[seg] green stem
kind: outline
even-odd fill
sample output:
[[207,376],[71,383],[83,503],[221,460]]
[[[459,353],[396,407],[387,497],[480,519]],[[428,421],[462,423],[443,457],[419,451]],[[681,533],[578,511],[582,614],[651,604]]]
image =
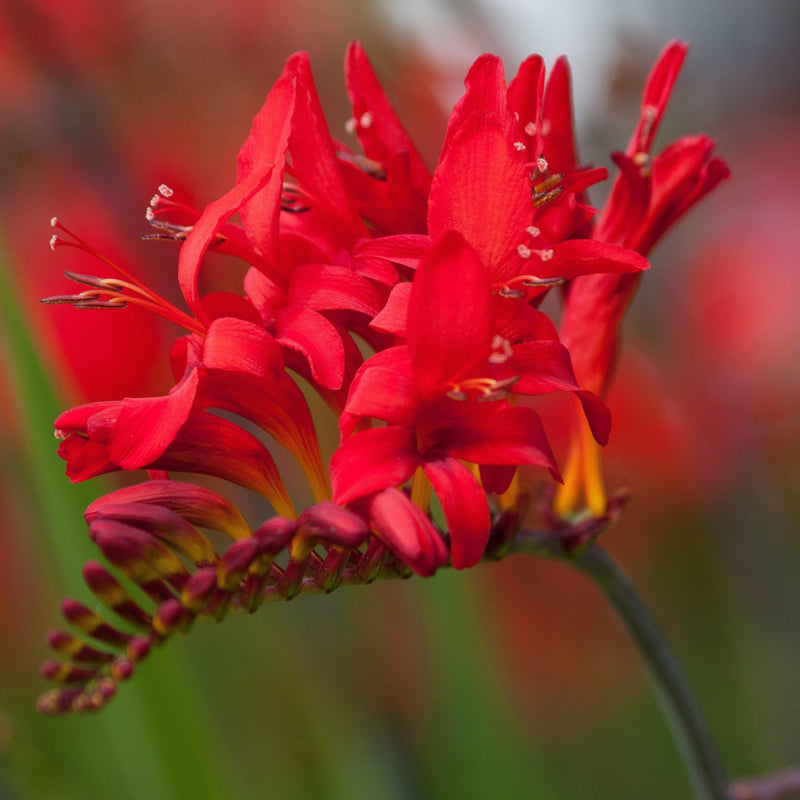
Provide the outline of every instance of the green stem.
[[656,693],[685,763],[696,797],[700,800],[724,800],[728,799],[727,782],[718,753],[707,724],[679,663],[665,637],[625,574],[602,548],[594,544],[571,553],[557,535],[524,529],[518,535],[512,551],[563,561],[591,578],[609,600],[643,656],[655,685]]

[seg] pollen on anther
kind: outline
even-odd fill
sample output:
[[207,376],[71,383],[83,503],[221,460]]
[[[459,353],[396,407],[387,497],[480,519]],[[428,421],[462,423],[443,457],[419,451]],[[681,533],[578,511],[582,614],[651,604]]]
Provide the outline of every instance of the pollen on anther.
[[489,362],[493,364],[501,364],[506,362],[514,353],[509,341],[498,334],[495,334],[492,340],[491,345],[493,351],[488,358]]
[[148,206],[145,213],[146,220],[151,221],[155,218],[155,213],[152,207]]
[[174,192],[170,187],[165,184],[161,184],[158,188],[158,192],[165,198],[169,198],[173,196]]
[[542,261],[548,261],[553,258],[554,252],[552,249],[544,249],[537,251],[537,254]]
[[49,243],[49,245],[51,249],[51,250],[55,251],[57,242],[59,238],[57,234],[55,234],[50,238]]
[[538,237],[541,233],[541,231],[538,227],[534,226],[530,226],[526,228],[526,232],[530,234],[530,236],[534,238]]
[[360,126],[364,128],[369,128],[372,124],[373,120],[373,116],[371,112],[367,111],[362,114],[359,120]]
[[537,130],[536,125],[532,122],[528,122],[524,128],[525,133],[530,136],[535,136]]
[[157,194],[151,197],[149,204],[152,208],[153,207],[157,206],[160,202],[162,198]]
[[357,127],[357,120],[354,118],[349,118],[345,124],[345,128],[346,132],[350,134],[354,133]]
[[67,436],[66,432],[60,429],[54,429],[54,435],[57,440],[61,440],[63,439]]
[[58,218],[55,216],[53,216],[50,221],[50,226],[55,228],[58,224]]
[[549,166],[547,160],[541,155],[537,160],[536,164],[539,171],[543,173],[547,171]]
[[523,244],[519,244],[517,247],[517,252],[522,258],[526,259],[531,257],[532,252],[527,246]]
[[516,141],[515,143],[514,141],[514,146],[518,151],[522,151],[526,149],[526,147],[525,143],[520,141]]

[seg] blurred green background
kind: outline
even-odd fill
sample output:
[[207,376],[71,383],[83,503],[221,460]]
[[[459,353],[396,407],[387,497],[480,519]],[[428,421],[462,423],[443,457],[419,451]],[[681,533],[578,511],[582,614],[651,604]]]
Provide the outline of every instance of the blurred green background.
[[99,717],[48,719],[35,714],[45,630],[59,624],[57,601],[67,591],[90,603],[79,568],[93,553],[82,519],[83,508],[114,483],[69,484],[55,450],[51,421],[74,402],[162,393],[169,387],[166,352],[174,332],[128,310],[97,314],[38,305],[37,298],[67,291],[62,269],[80,269],[80,257],[47,248],[53,213],[174,297],[174,250],[140,241],[148,199],[162,181],[203,205],[228,189],[250,122],[289,53],[308,48],[332,132],[342,136],[349,112],[340,69],[347,40],[360,38],[415,141],[434,166],[445,121],[470,62],[483,50],[503,56],[509,76],[527,53],[568,54],[573,68],[578,137],[583,160],[611,167],[608,152],[626,145],[647,71],[666,40],[677,36],[693,44],[658,141],[701,130],[717,137],[734,175],[660,246],[630,317],[626,352],[610,402],[616,425],[606,457],[609,487],[630,486],[634,493],[625,519],[607,534],[606,544],[633,577],[674,643],[710,721],[731,776],[760,772],[800,761],[800,369],[800,271],[798,263],[800,61],[794,38],[800,15],[795,2],[560,2],[389,2],[121,0],[3,0],[0,9],[0,799],[101,798],[531,798],[668,799],[689,796],[688,783],[635,652],[593,588],[562,566],[519,557],[459,574],[360,588],[263,607],[256,616],[200,625],[153,656]]

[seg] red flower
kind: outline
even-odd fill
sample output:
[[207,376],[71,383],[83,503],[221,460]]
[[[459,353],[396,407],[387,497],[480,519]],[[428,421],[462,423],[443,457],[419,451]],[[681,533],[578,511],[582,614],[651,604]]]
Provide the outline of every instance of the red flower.
[[[407,345],[389,349],[367,361],[356,378],[345,409],[344,427],[353,429],[356,417],[373,417],[386,421],[388,426],[359,431],[346,438],[330,462],[335,502],[344,504],[406,481],[421,467],[438,496],[450,529],[452,564],[460,570],[479,562],[488,541],[490,522],[485,494],[476,478],[459,460],[464,460],[485,466],[531,464],[549,467],[555,478],[559,475],[539,417],[529,408],[510,406],[502,400],[513,380],[493,379],[490,360],[494,338],[491,288],[485,267],[459,233],[447,231],[426,250],[415,276],[408,308]],[[418,546],[413,529],[406,538],[398,534],[409,550]]]
[[[652,69],[643,94],[640,119],[625,153],[616,153],[613,157],[620,171],[593,235],[595,239],[634,249],[645,256],[670,226],[730,173],[723,159],[711,156],[716,143],[705,135],[680,138],[653,158],[649,152],[688,47],[677,41],[668,45]],[[618,355],[621,321],[638,285],[639,275],[588,275],[574,279],[570,285],[561,326],[561,337],[571,354],[576,374],[581,385],[603,397],[608,393]],[[605,512],[605,500],[599,473],[599,456],[593,443],[584,433],[575,433],[565,487],[557,500],[556,509],[562,515],[573,509],[583,484],[589,507],[598,516]]]

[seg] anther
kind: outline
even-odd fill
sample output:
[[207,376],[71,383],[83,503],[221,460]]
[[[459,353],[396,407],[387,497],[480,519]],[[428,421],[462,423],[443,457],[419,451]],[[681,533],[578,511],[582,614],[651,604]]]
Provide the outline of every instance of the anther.
[[369,128],[372,124],[373,120],[373,116],[371,112],[367,111],[362,114],[359,120],[360,126],[364,128]]
[[532,251],[543,261],[550,261],[553,257],[554,253],[553,249],[544,249]]
[[148,206],[145,213],[145,217],[147,221],[152,221],[155,217],[155,213],[153,210],[152,206]]
[[538,227],[534,226],[530,226],[526,228],[526,232],[530,234],[530,236],[534,238],[538,237],[541,233],[541,231]]
[[497,294],[502,297],[509,298],[517,298],[522,297],[524,293],[521,290],[515,289],[507,285],[501,285],[497,290]]
[[58,218],[55,216],[53,216],[50,221],[50,226],[53,227],[57,227],[58,225]]
[[161,184],[158,188],[158,192],[165,198],[169,198],[173,196],[174,192],[170,187],[165,184]]
[[155,207],[160,203],[162,199],[160,195],[156,194],[151,197],[151,198],[149,203],[150,207]]
[[49,245],[51,249],[51,250],[55,251],[59,238],[57,234],[53,234],[50,239],[49,241]]
[[536,135],[537,130],[536,126],[533,122],[529,122],[525,125],[524,130],[526,134],[532,137]]
[[489,362],[493,364],[501,364],[506,362],[513,355],[513,351],[509,341],[498,334],[495,334],[492,340],[491,345],[493,351],[488,358]]
[[521,244],[517,246],[517,252],[522,258],[526,259],[531,257],[532,252],[525,244]]
[[352,134],[356,131],[357,123],[356,119],[351,117],[346,121],[345,125],[345,129],[347,133]]
[[513,143],[517,151],[522,151],[526,149],[526,147],[525,143],[520,141],[517,141]]

